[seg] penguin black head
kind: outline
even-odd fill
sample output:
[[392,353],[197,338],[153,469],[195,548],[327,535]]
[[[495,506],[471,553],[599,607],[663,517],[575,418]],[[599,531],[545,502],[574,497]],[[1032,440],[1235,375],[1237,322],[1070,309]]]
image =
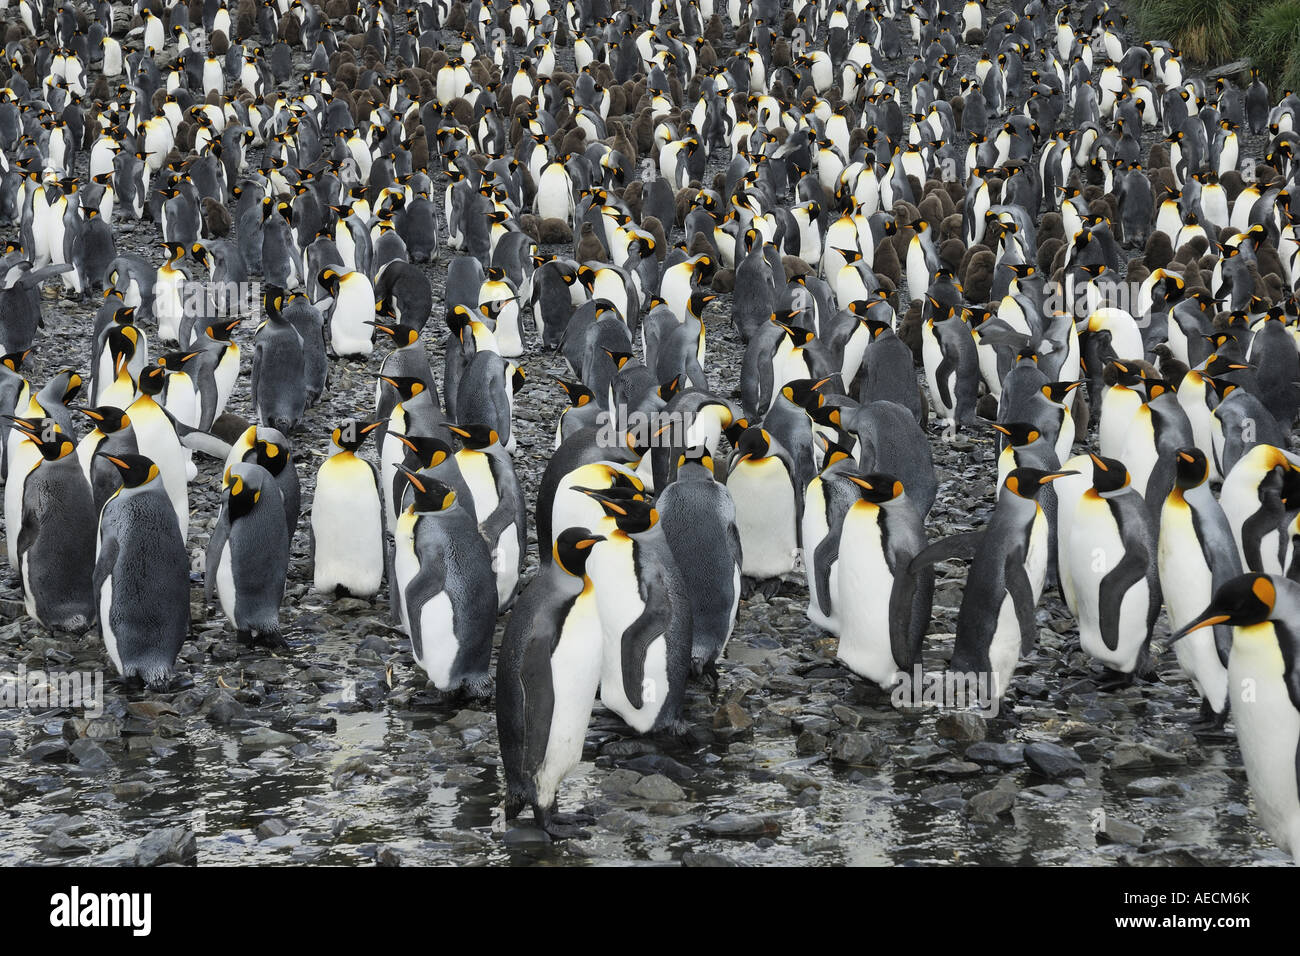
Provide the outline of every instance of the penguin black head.
[[689,465],[698,465],[713,473],[715,465],[712,456],[704,445],[700,445],[687,449],[678,457],[677,464],[679,471]]
[[825,403],[824,395],[818,390],[827,383],[828,379],[798,379],[789,382],[782,388],[781,393],[786,399],[797,405],[810,413]]
[[105,434],[110,434],[130,426],[131,422],[126,412],[122,409],[112,406],[105,405],[92,408],[80,406],[72,408],[76,411],[90,419],[98,430]]
[[271,429],[259,428],[253,447],[244,457],[244,461],[251,461],[264,468],[274,476],[279,474],[291,460],[291,452],[286,444],[262,436]]
[[414,490],[414,500],[407,513],[435,513],[444,511],[452,507],[456,500],[456,494],[450,487],[436,479],[418,474],[403,465],[398,465],[399,472],[404,475]]
[[480,423],[470,424],[447,424],[447,428],[458,437],[466,448],[477,451],[488,447],[499,442],[499,434],[488,425]]
[[736,447],[737,461],[761,459],[767,457],[771,447],[771,439],[767,432],[758,426],[747,427],[740,436]]
[[187,363],[203,353],[197,351],[189,352],[178,352],[165,353],[156,359],[158,365],[169,371],[181,371]]
[[364,442],[367,435],[382,423],[378,421],[364,424],[360,424],[350,418],[334,429],[331,435],[332,442],[339,448],[349,452],[355,453]]
[[1008,438],[1008,444],[1014,447],[1021,447],[1033,444],[1042,437],[1041,431],[1033,423],[1015,422],[1017,423],[993,424],[993,428]]
[[124,488],[131,489],[141,487],[155,480],[160,474],[158,467],[150,458],[134,453],[126,453],[119,455],[109,455],[99,452],[96,457],[102,458],[118,469]]
[[1121,490],[1130,483],[1131,478],[1125,466],[1121,461],[1092,454],[1090,457],[1093,463],[1093,486],[1096,491],[1103,494]]
[[225,492],[231,521],[236,520],[249,514],[260,500],[261,493],[260,472],[246,467],[242,463],[233,465],[227,469],[224,478]]
[[141,371],[137,383],[139,389],[144,395],[155,396],[161,393],[166,383],[167,370],[159,365],[147,366]]
[[1179,450],[1176,454],[1175,469],[1175,482],[1178,489],[1186,491],[1199,486],[1209,478],[1209,466],[1207,458],[1203,451],[1195,447],[1188,447]]
[[565,530],[557,537],[553,547],[554,562],[561,570],[575,577],[585,577],[585,566],[595,544],[607,539],[604,536],[592,533],[584,527],[573,527]]
[[1276,586],[1267,574],[1242,574],[1225,583],[1217,589],[1208,607],[1190,623],[1170,636],[1167,644],[1172,644],[1198,629],[1221,624],[1228,624],[1239,627],[1247,627],[1262,623],[1271,617],[1277,600]]
[[1048,400],[1056,404],[1065,404],[1071,392],[1082,384],[1078,381],[1068,382],[1059,381],[1049,383],[1042,387],[1042,393]]
[[427,387],[425,383],[417,377],[409,376],[388,376],[380,374],[378,378],[396,389],[402,402],[406,402],[423,393]]
[[641,533],[650,530],[658,521],[658,512],[641,494],[625,488],[612,488],[604,491],[582,488],[573,489],[589,496],[600,505],[608,517],[613,518],[619,531],[629,535]]
[[26,350],[9,353],[0,357],[0,364],[7,368],[12,372],[17,372],[31,352],[31,348]]
[[845,477],[857,487],[861,499],[874,504],[879,504],[890,501],[903,495],[904,491],[903,483],[894,476],[881,473],[869,473],[867,474],[846,474]]
[[557,377],[556,380],[565,391],[571,408],[580,408],[585,406],[596,398],[593,391],[582,383],[565,380]]
[[1058,478],[1079,473],[1075,471],[1048,472],[1040,469],[1023,467],[1013,469],[1008,473],[1003,486],[1012,493],[1022,498],[1033,500],[1041,490],[1045,486]]
[[239,317],[231,321],[207,327],[205,331],[208,336],[215,340],[228,342],[230,341],[234,331],[242,321]]
[[438,467],[452,455],[452,449],[444,440],[431,436],[409,436],[390,431],[389,435],[402,443],[408,451],[407,460],[412,461],[424,470]]

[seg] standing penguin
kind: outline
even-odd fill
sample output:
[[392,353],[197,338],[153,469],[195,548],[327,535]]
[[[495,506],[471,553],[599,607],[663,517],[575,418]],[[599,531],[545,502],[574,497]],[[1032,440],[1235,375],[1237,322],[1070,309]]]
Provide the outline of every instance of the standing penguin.
[[555,812],[559,784],[581,760],[586,731],[600,682],[603,638],[594,587],[585,570],[594,546],[605,539],[582,528],[568,528],[557,536],[552,560],[524,590],[509,621],[501,645],[496,674],[496,710],[506,788],[505,819],[513,819],[526,804],[532,806],[535,824],[557,838],[583,834]]
[[189,560],[176,518],[156,465],[143,455],[108,456],[106,460],[121,472],[122,486],[106,503],[100,515],[93,584],[101,634],[109,657],[123,678],[140,678],[152,689],[164,688],[173,672],[176,657],[188,634],[190,622]]
[[928,566],[913,575],[909,564],[926,546],[923,521],[915,505],[907,498],[902,483],[890,475],[845,473],[843,478],[857,488],[858,496],[844,515],[839,542],[837,587],[833,599],[840,625],[837,658],[858,675],[875,682],[882,689],[891,689],[901,674],[909,673],[920,660],[921,644],[930,620],[934,575]]
[[950,672],[991,674],[994,680],[992,705],[1009,691],[1011,678],[1021,658],[1032,649],[1038,637],[1034,613],[1046,578],[1049,556],[1049,523],[1037,499],[1043,487],[1075,472],[1018,467],[1007,473],[991,521],[983,532],[946,539],[928,549],[913,567],[951,556],[953,546],[964,542],[975,544],[974,555],[959,612]]
[[1170,638],[1171,644],[1204,627],[1226,625],[1233,627],[1227,679],[1239,745],[1261,824],[1281,849],[1300,865],[1300,674],[1296,669],[1300,654],[1300,585],[1284,577],[1247,573],[1224,584],[1215,593],[1208,607]]
[[945,427],[944,437],[954,437],[959,427],[973,425],[980,377],[978,352],[963,314],[949,306],[943,318],[935,316],[926,321],[922,337],[922,356],[931,404],[936,416]]
[[254,406],[260,421],[286,434],[293,433],[307,406],[304,344],[300,332],[280,313],[284,302],[283,290],[269,286],[262,297],[266,318],[256,332],[252,367],[251,390]]
[[458,503],[456,494],[440,481],[398,466],[414,491],[414,501],[397,516],[390,588],[395,613],[411,640],[413,657],[439,691],[448,693],[461,689],[470,697],[488,697],[491,687],[489,668],[497,609],[490,550],[478,532],[474,518]]
[[719,679],[716,665],[735,624],[740,597],[742,548],[736,521],[736,507],[726,486],[715,480],[713,458],[704,447],[689,450],[678,458],[676,479],[661,492],[657,503],[663,528],[674,559],[687,584],[693,625],[691,665],[694,676],[707,676],[716,688]]
[[310,523],[314,589],[321,592],[367,599],[378,593],[383,580],[385,561],[383,512],[376,471],[373,465],[356,454],[368,434],[379,426],[379,422],[363,424],[348,420],[332,432],[331,441],[336,450],[322,465],[317,474]]
[[1150,513],[1133,484],[1127,470],[1121,461],[1092,455],[1093,481],[1075,506],[1067,543],[1062,541],[1061,565],[1069,564],[1083,650],[1125,683],[1146,669],[1152,632],[1161,604],[1157,557],[1157,536]]
[[[1175,486],[1165,500],[1160,515],[1158,546],[1158,568],[1161,587],[1172,628],[1177,628],[1192,621],[1204,594],[1211,593],[1242,573],[1240,559],[1227,518],[1209,487],[1209,463],[1203,450],[1189,446],[1176,452]],[[1222,624],[1211,631],[1190,636],[1176,644],[1177,660],[1202,696],[1202,717],[1210,726],[1221,727],[1227,716],[1227,669],[1231,638],[1231,629]]]
[[802,489],[796,488],[794,464],[788,453],[762,428],[753,425],[741,434],[729,465],[726,483],[736,506],[736,519],[742,551],[742,573],[756,582],[764,583],[765,591],[774,595],[779,587],[779,577],[795,569],[798,565],[799,527],[801,516]]
[[502,446],[496,431],[485,425],[475,424],[457,425],[447,424],[448,431],[460,438],[463,447],[453,456],[473,502],[480,532],[492,552],[497,588],[498,612],[508,609],[516,597],[527,554],[527,504],[511,458]]
[[51,431],[48,440],[38,432],[30,434],[41,455],[35,467],[24,476],[11,476],[10,481],[22,481],[22,525],[8,532],[17,535],[18,560],[26,612],[48,629],[82,634],[95,619],[92,579],[94,564],[94,535],[96,519],[90,485],[82,471],[72,441],[62,433]]
[[273,647],[283,645],[279,617],[289,563],[289,538],[285,523],[283,497],[268,470],[250,462],[239,462],[227,469],[223,504],[209,541],[206,558],[205,586],[207,599],[216,591],[225,614],[235,628],[242,643],[249,645],[260,642]]
[[659,523],[658,513],[649,503],[630,494],[620,497],[588,490],[616,526],[596,548],[595,563],[588,570],[595,588],[604,639],[600,700],[638,733],[664,731],[679,735],[684,729],[680,717],[691,660],[692,624],[690,603],[685,585]]

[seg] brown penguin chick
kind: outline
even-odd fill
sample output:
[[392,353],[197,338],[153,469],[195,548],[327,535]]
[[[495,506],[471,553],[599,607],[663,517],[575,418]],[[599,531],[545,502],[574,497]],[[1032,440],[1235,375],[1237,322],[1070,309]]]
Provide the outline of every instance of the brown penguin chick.
[[798,256],[788,255],[782,255],[782,264],[787,283],[798,276],[814,275],[814,271],[811,266]]
[[920,300],[914,300],[898,325],[898,336],[913,352],[914,364],[923,364],[922,341],[922,313]]
[[610,97],[609,116],[622,116],[628,112],[628,105],[626,95],[622,86],[617,84],[613,84],[605,87],[608,92]]
[[646,216],[641,222],[641,228],[653,236],[655,243],[654,253],[657,259],[662,262],[666,257],[669,248],[663,225],[656,216]]
[[539,243],[548,245],[557,244],[564,244],[573,242],[573,233],[571,228],[564,220],[556,218],[546,218],[539,221],[538,238]]
[[1169,152],[1166,146],[1162,142],[1155,142],[1149,150],[1146,166],[1147,170],[1156,170],[1169,167]]
[[932,223],[940,223],[944,217],[942,205],[938,197],[933,194],[928,194],[918,202],[917,208],[920,218]]
[[580,127],[575,127],[564,135],[560,150],[560,155],[583,153],[587,147],[585,130]]
[[1188,366],[1174,357],[1170,348],[1167,343],[1159,343],[1153,350],[1157,360],[1157,365],[1161,377],[1167,381],[1177,390],[1183,378],[1189,370]]
[[896,237],[887,237],[887,241],[878,243],[875,252],[873,264],[873,271],[879,276],[888,280],[895,289],[901,281],[902,269],[896,246],[892,239]]
[[716,257],[717,251],[713,245],[711,238],[702,233],[696,233],[693,237],[687,251],[689,257],[694,257],[702,255],[707,255],[712,259]]
[[350,90],[356,85],[358,77],[357,67],[354,63],[348,62],[340,64],[338,68],[334,73],[335,86],[336,90],[340,87]]
[[639,154],[648,154],[654,146],[654,118],[651,108],[647,107],[638,112],[633,128]]
[[968,255],[961,267],[961,282],[966,298],[972,302],[984,302],[990,298],[996,263],[996,257],[993,252],[979,245],[971,246]]
[[773,40],[771,47],[772,64],[774,68],[788,67],[792,65],[793,61],[789,42],[784,37],[780,37]]
[[1126,278],[1129,283],[1135,286],[1140,284],[1148,278],[1151,272],[1141,261],[1135,261],[1129,265]]
[[459,33],[464,31],[467,23],[468,7],[463,4],[452,3],[442,25],[444,30]]
[[1059,286],[1063,281],[1063,272],[1067,250],[1066,244],[1062,243],[1056,252],[1050,264],[1048,271],[1054,275],[1054,282]]
[[[951,215],[956,211],[956,207],[945,188],[945,184],[940,180],[931,178],[925,182],[924,189],[925,199],[933,197],[940,203],[939,214],[929,218],[933,221],[937,221]],[[920,209],[923,216],[925,215],[925,209]]]
[[540,221],[536,215],[530,212],[523,212],[516,220],[520,230],[533,239],[535,243],[540,243]]
[[735,283],[735,274],[733,270],[725,269],[720,269],[714,275],[710,284],[710,288],[715,292],[722,294],[730,293],[734,291]]
[[1056,212],[1049,212],[1042,216],[1038,223],[1037,232],[1038,239],[1040,244],[1047,239],[1059,239],[1064,241],[1065,237],[1062,216]]
[[703,35],[704,39],[715,45],[722,42],[725,38],[725,28],[724,23],[720,15],[715,12],[704,26]]
[[603,263],[606,255],[603,244],[595,234],[592,222],[584,221],[581,225],[578,240],[575,251],[575,260],[580,263]]
[[691,210],[693,201],[699,190],[685,187],[677,191],[674,197],[674,209],[676,225],[684,227],[684,220]]
[[1167,267],[1174,257],[1174,251],[1172,241],[1168,235],[1160,230],[1153,230],[1148,239],[1144,252],[1143,261],[1150,270]]
[[1271,240],[1261,243],[1256,249],[1256,260],[1261,277],[1266,278],[1275,277],[1284,282],[1283,278],[1283,266],[1275,246]]
[[1237,170],[1228,170],[1219,176],[1219,182],[1225,192],[1229,205],[1234,201],[1244,188],[1245,184],[1243,177]]
[[938,256],[942,263],[955,272],[961,262],[966,246],[962,239],[952,238],[944,241],[938,246]]
[[983,392],[977,401],[976,414],[978,417],[987,421],[996,421],[998,416],[999,404],[999,400],[990,392]]
[[965,245],[962,228],[962,215],[958,213],[950,213],[940,222],[939,235],[944,241],[959,240],[964,248]]
[[230,41],[225,31],[217,30],[210,35],[208,43],[210,53],[220,58],[224,58],[230,47]]
[[624,203],[628,208],[634,219],[639,222],[643,211],[643,183],[639,178],[630,182],[623,190],[621,194]]
[[296,47],[300,44],[301,28],[298,18],[295,16],[285,16],[280,19],[279,36],[281,40],[292,47]]
[[232,218],[230,213],[223,204],[210,197],[204,197],[201,202],[202,222],[202,229],[204,238],[223,238],[230,234],[232,226]]

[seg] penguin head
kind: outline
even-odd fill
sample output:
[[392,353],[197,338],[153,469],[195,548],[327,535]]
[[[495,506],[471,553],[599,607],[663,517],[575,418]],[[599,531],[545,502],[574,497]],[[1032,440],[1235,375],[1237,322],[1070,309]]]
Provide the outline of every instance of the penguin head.
[[810,413],[823,405],[825,401],[825,396],[820,390],[830,379],[799,379],[788,382],[782,387],[781,392],[782,397]]
[[91,420],[99,431],[105,434],[111,434],[130,426],[131,422],[128,415],[123,409],[112,406],[103,405],[94,408],[76,405],[73,409]]
[[1207,456],[1198,448],[1192,446],[1177,450],[1175,462],[1175,483],[1177,488],[1185,491],[1199,486],[1209,479],[1209,466]]
[[355,453],[364,442],[367,435],[381,424],[379,421],[361,424],[352,419],[348,419],[335,428],[331,435],[331,440],[334,445],[345,451]]
[[406,402],[425,392],[427,388],[426,383],[418,377],[408,376],[389,376],[381,374],[377,378],[395,388],[402,402]]
[[250,513],[260,500],[262,489],[264,470],[256,465],[241,462],[230,466],[226,471],[224,477],[224,489],[231,522]]
[[856,487],[861,500],[877,505],[901,497],[904,493],[903,483],[892,475],[881,473],[853,474],[844,475]]
[[1090,458],[1093,464],[1093,487],[1098,493],[1103,494],[1120,491],[1130,484],[1131,477],[1122,461],[1106,458],[1091,453]]
[[595,395],[590,388],[579,382],[565,380],[557,377],[556,380],[565,391],[571,408],[582,408],[595,399]]
[[1248,627],[1265,622],[1272,616],[1277,602],[1277,587],[1268,575],[1252,573],[1241,575],[1225,583],[1218,588],[1206,609],[1188,624],[1170,636],[1166,644],[1171,645],[1194,631],[1205,627],[1227,624],[1237,627]]
[[1068,382],[1058,381],[1042,386],[1042,394],[1050,401],[1059,405],[1064,405],[1072,391],[1077,388],[1081,383],[1077,381]]
[[711,475],[714,471],[714,461],[712,456],[704,445],[698,445],[684,450],[677,460],[678,472],[691,466],[705,468]]
[[468,449],[478,451],[498,443],[500,439],[496,430],[485,424],[480,423],[462,424],[449,424],[445,427],[461,440],[462,444]]
[[992,427],[1006,437],[1010,445],[1017,448],[1031,445],[1039,440],[1042,436],[1041,430],[1031,423],[1017,422],[1003,424],[995,423]]
[[26,359],[31,353],[31,348],[24,350],[10,353],[0,356],[0,365],[12,372],[17,373]]
[[1010,470],[1004,482],[1004,487],[1013,494],[1032,501],[1044,486],[1061,477],[1079,473],[1075,471],[1048,472],[1040,469],[1021,467]]
[[668,381],[663,383],[658,387],[657,392],[658,396],[666,402],[672,399],[680,390],[682,386],[683,374],[678,374]]
[[143,368],[136,383],[139,390],[144,394],[150,396],[155,396],[161,393],[166,383],[167,369],[159,365],[154,365]]
[[553,546],[553,556],[555,564],[566,573],[575,577],[584,577],[586,564],[594,546],[607,538],[601,535],[594,534],[584,527],[575,527],[566,529],[558,535]]
[[405,461],[422,469],[432,469],[439,466],[452,456],[452,449],[448,443],[434,436],[409,436],[389,430],[388,434],[399,441],[406,449]]
[[134,489],[146,486],[159,477],[160,472],[156,464],[145,456],[133,453],[126,453],[119,455],[111,455],[99,453],[95,456],[103,459],[117,469],[125,489]]
[[424,514],[444,512],[451,508],[456,502],[456,493],[443,482],[425,475],[421,475],[403,465],[398,465],[398,470],[410,484],[414,492],[414,500],[407,513],[419,513]]
[[251,449],[245,453],[243,460],[252,462],[264,468],[274,476],[279,474],[291,462],[291,451],[286,437],[276,429],[265,426],[259,426]]
[[604,490],[576,487],[572,489],[590,497],[598,503],[607,516],[613,519],[619,531],[628,535],[642,533],[654,527],[658,521],[658,512],[645,498],[643,494],[631,488],[618,486]]
[[736,445],[736,461],[755,460],[766,458],[771,448],[771,436],[759,426],[746,427]]

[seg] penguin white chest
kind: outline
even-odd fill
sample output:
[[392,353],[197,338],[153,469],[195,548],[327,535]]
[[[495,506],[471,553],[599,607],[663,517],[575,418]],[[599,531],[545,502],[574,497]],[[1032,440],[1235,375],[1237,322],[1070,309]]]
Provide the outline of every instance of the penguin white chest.
[[1300,744],[1300,714],[1290,699],[1284,681],[1284,663],[1272,623],[1236,628],[1228,670],[1228,686],[1239,743],[1255,803],[1262,825],[1279,846],[1300,862],[1300,795],[1297,791],[1297,749]]
[[602,645],[603,638],[594,595],[588,590],[579,595],[570,609],[551,657],[551,678],[554,702],[545,757],[536,774],[539,803],[549,807],[560,783],[580,762],[591,711],[600,682],[603,652]]
[[837,657],[856,673],[887,689],[894,683],[899,667],[892,653],[889,622],[889,600],[893,579],[885,555],[878,508],[864,503],[852,508],[846,516],[842,531],[837,592],[836,596],[840,621],[840,638]]
[[797,547],[794,500],[790,476],[780,459],[770,458],[740,464],[727,479],[736,506],[736,522],[741,542],[743,559],[742,570],[744,574],[761,580],[779,576],[794,569]]

